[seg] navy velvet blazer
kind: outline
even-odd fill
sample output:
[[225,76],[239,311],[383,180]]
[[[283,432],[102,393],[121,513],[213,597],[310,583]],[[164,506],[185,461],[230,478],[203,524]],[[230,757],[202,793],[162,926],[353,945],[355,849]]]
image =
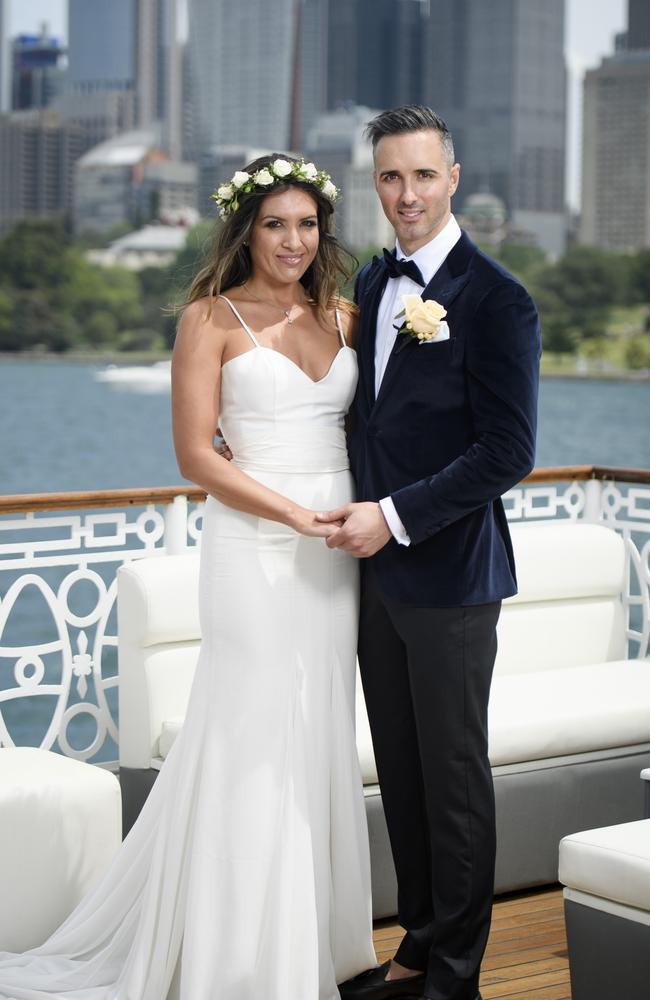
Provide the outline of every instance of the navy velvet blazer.
[[357,348],[361,375],[350,420],[349,451],[359,499],[376,501],[390,494],[412,543],[403,547],[393,539],[372,558],[380,588],[391,597],[409,605],[451,607],[492,602],[516,593],[515,565],[501,495],[528,474],[534,463],[540,345],[540,327],[534,303],[520,283],[478,249],[464,232],[421,296],[445,305],[451,339],[422,345],[407,335],[398,335],[376,399],[374,359],[377,312],[388,277],[384,260],[377,258],[360,270],[354,296],[361,310]]

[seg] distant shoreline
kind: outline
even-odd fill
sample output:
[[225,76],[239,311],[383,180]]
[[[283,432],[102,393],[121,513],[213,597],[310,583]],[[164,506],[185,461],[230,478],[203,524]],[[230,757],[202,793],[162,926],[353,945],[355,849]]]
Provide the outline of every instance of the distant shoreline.
[[[64,363],[95,364],[99,366],[114,365],[122,366],[145,365],[171,359],[172,351],[121,352],[117,351],[111,352],[68,351],[61,353],[42,351],[0,352],[0,363],[6,361],[16,363],[34,361],[55,364]],[[601,371],[590,368],[585,371],[561,367],[552,364],[546,365],[542,359],[541,377],[581,381],[591,380],[645,382],[650,381],[650,370],[640,370],[628,369]]]

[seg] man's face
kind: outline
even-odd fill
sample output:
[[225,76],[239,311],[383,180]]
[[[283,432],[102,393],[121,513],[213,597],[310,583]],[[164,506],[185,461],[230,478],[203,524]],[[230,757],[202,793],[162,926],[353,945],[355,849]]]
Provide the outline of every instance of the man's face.
[[432,129],[414,132],[384,136],[377,144],[374,156],[374,181],[385,215],[393,226],[402,249],[408,256],[433,239],[445,226],[451,211],[451,197],[459,184],[460,164],[449,166],[439,134]]

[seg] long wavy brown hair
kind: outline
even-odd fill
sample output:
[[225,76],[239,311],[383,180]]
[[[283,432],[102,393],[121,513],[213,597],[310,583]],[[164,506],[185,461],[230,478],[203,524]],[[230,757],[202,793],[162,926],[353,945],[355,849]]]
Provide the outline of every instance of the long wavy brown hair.
[[[269,194],[283,191],[292,186],[302,189],[312,197],[316,205],[319,234],[319,244],[315,258],[300,280],[309,297],[317,306],[321,321],[326,325],[330,324],[329,310],[337,303],[348,304],[341,298],[339,289],[355,272],[358,266],[356,258],[339,243],[333,232],[334,207],[315,185],[289,177],[286,181],[274,185],[271,190],[256,189],[240,196],[237,210],[229,216],[223,224],[218,223],[205,251],[203,265],[189,287],[181,308],[206,297],[209,301],[208,312],[216,297],[228,289],[242,284],[250,278],[253,266],[248,242],[252,229],[264,200]],[[254,160],[242,169],[251,174],[268,166],[280,157],[294,163],[298,160],[285,154],[274,153]]]

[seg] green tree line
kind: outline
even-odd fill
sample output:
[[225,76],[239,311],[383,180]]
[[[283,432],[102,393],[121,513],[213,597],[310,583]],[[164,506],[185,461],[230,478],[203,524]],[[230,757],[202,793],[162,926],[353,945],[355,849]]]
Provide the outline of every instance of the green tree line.
[[[592,358],[612,356],[624,367],[635,369],[650,368],[650,248],[629,254],[579,246],[570,247],[557,261],[550,261],[539,248],[506,242],[497,253],[486,250],[522,282],[533,297],[540,313],[544,351],[559,355],[583,354]],[[358,255],[363,262],[380,251],[372,248]]]
[[[57,352],[72,350],[161,350],[172,346],[177,319],[170,307],[181,299],[190,282],[213,226],[204,221],[192,230],[185,247],[170,267],[150,267],[136,273],[119,267],[106,268],[91,264],[84,256],[84,246],[60,223],[30,220],[20,222],[0,240],[0,350],[17,352],[39,349]],[[620,360],[630,368],[650,367],[650,248],[632,255],[572,246],[561,259],[551,262],[536,248],[505,243],[498,255],[504,266],[522,280],[533,296],[541,313],[544,349],[561,355],[582,352],[595,357],[608,339],[621,341]],[[358,255],[362,263],[378,250],[372,248]]]

